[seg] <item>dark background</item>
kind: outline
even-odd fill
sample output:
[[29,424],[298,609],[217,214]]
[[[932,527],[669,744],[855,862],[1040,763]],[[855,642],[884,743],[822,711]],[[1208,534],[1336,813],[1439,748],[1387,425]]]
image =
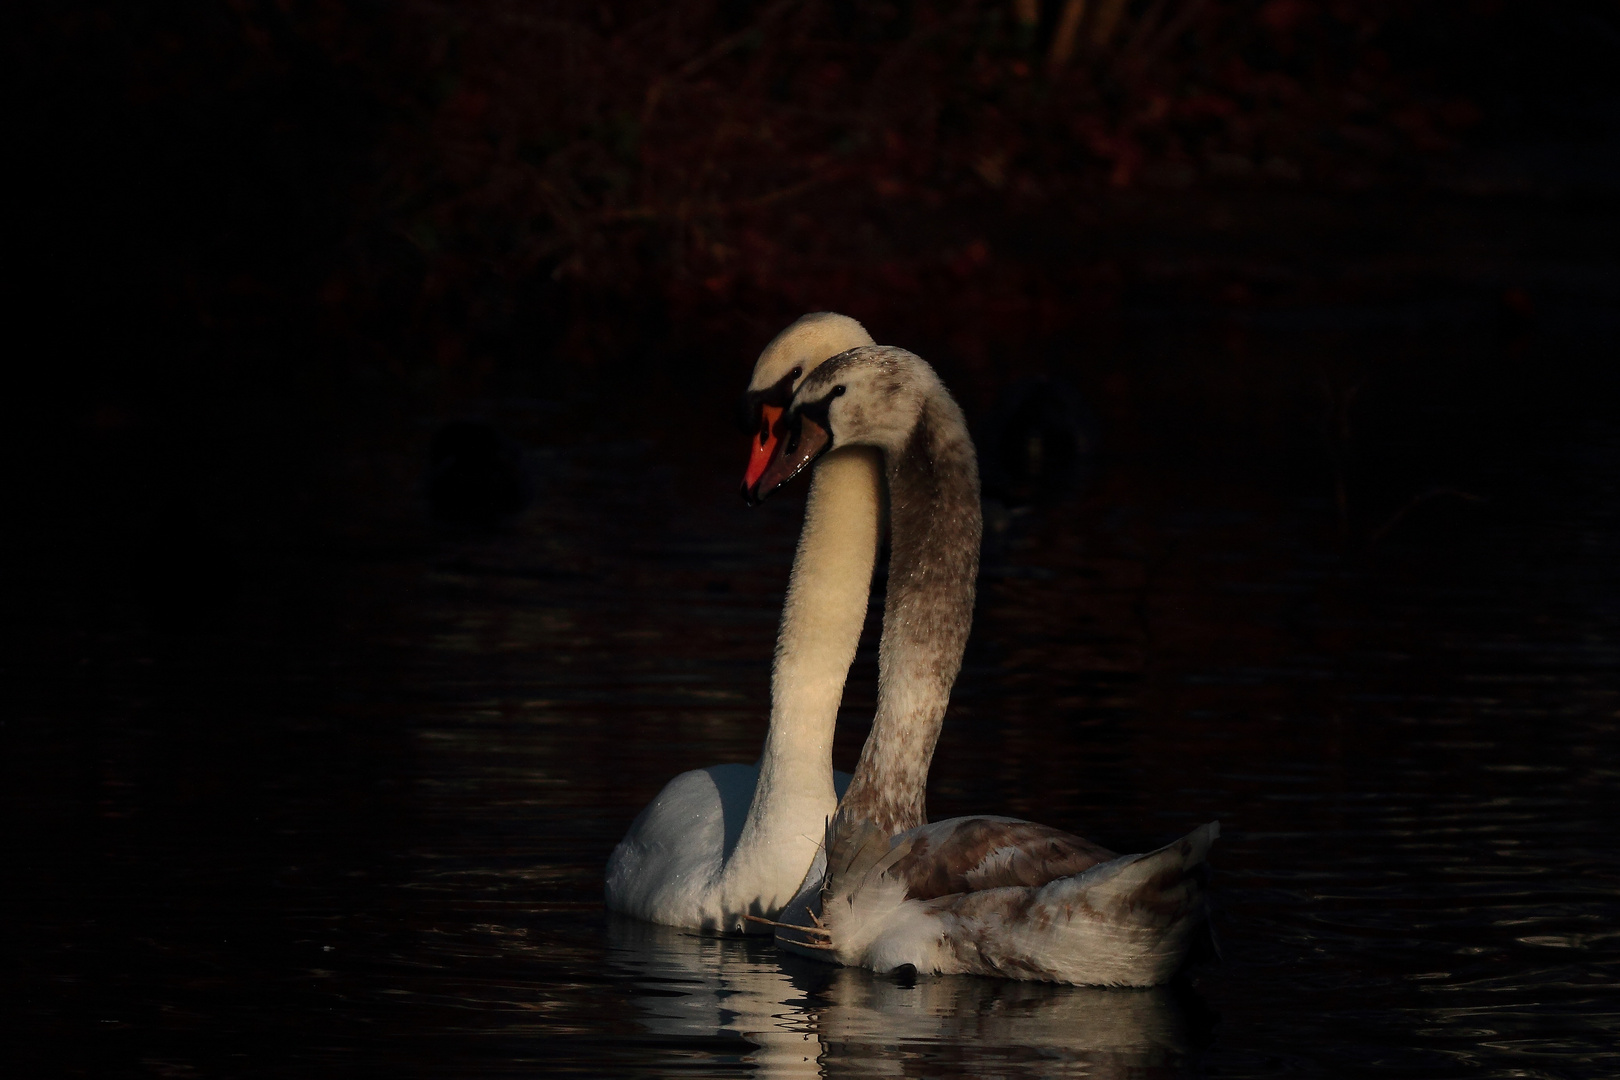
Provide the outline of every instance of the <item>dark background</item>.
[[[980,415],[1019,374],[1048,372],[1076,385],[1113,430],[1137,382],[1163,383],[1110,360],[1149,324],[1220,327],[1221,347],[1180,359],[1184,378],[1251,401],[1197,409],[1208,417],[1297,389],[1298,427],[1318,427],[1323,378],[1345,391],[1394,366],[1350,348],[1303,371],[1256,370],[1240,339],[1247,324],[1358,305],[1507,344],[1471,358],[1519,407],[1576,393],[1526,346],[1549,309],[1608,306],[1616,155],[1616,11],[1607,3],[1100,3],[1078,25],[1061,66],[1063,4],[518,5],[172,4],[155,13],[111,4],[23,5],[8,37],[15,195],[9,215],[18,337],[38,343],[17,357],[7,425],[27,449],[12,489],[36,543],[149,542],[166,528],[212,528],[227,550],[330,525],[350,494],[331,476],[333,459],[409,418],[476,414],[483,399],[608,392],[603,424],[644,423],[671,391],[722,417],[760,344],[804,309],[842,309],[935,360]],[[1395,381],[1444,379],[1439,358],[1389,373]],[[1270,430],[1243,448],[1276,450]]]
[[[1313,619],[1385,588],[1465,590],[1586,560],[1567,600],[1513,584],[1496,598],[1526,621],[1572,619],[1569,641],[1610,641],[1616,618],[1614,421],[1620,120],[1620,8],[1611,2],[1094,0],[1070,27],[1065,3],[404,3],[15,4],[6,41],[10,345],[0,415],[6,433],[3,782],[8,1015],[37,1037],[12,1043],[36,1065],[163,1072],[145,1044],[286,1053],[278,1033],[331,1004],[276,983],[285,964],[274,934],[241,952],[194,956],[193,917],[252,941],[287,864],[334,882],[412,833],[399,717],[366,702],[397,690],[450,599],[422,600],[432,573],[506,558],[537,581],[597,580],[604,621],[647,582],[586,564],[593,546],[697,558],[659,533],[683,516],[728,513],[742,452],[732,413],[755,355],[804,310],[838,309],[933,361],[963,401],[988,460],[993,537],[1073,507],[1107,526],[1146,580],[1172,582],[1156,629],[1047,666],[1095,666],[1102,683],[1254,657],[1242,612],[1210,577],[1176,578],[1177,557],[1221,524],[1175,518],[1189,491],[1279,525],[1310,582],[1266,615],[1329,657],[1381,646]],[[588,869],[649,791],[610,785],[572,859]],[[1018,455],[1031,431],[1075,459],[1047,483]],[[970,653],[964,701],[985,686],[1021,645]],[[1613,682],[1587,687],[1589,710],[1612,750]],[[172,1020],[219,993],[236,1003],[229,1024]],[[981,809],[972,790],[947,783],[934,811]],[[1150,587],[1116,616],[1149,625]],[[764,624],[748,653],[757,682],[772,632]],[[590,514],[546,517],[567,495]],[[1057,410],[1027,431],[1033,397]],[[615,773],[607,756],[579,766],[590,777]],[[1222,542],[1241,553],[1253,537],[1234,526]],[[661,758],[647,775],[706,762]],[[152,987],[187,986],[178,1006]]]

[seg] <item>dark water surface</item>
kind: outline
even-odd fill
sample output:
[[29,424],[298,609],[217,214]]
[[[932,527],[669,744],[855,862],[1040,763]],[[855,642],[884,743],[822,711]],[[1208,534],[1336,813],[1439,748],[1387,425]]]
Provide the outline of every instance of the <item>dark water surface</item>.
[[[393,440],[356,437],[331,483],[345,509],[319,541],[262,542],[184,530],[184,556],[34,549],[37,631],[15,645],[6,678],[21,690],[5,721],[6,964],[12,1048],[34,1072],[187,1076],[380,1069],[401,1075],[834,1076],[1326,1075],[1600,1077],[1620,1071],[1620,855],[1613,835],[1620,770],[1620,418],[1577,356],[1613,328],[1539,346],[1552,359],[1514,359],[1512,335],[1459,336],[1443,311],[1415,332],[1400,313],[1353,330],[1247,325],[1210,334],[1139,328],[1132,351],[1107,345],[1077,393],[1094,401],[1105,450],[1085,474],[1041,502],[996,501],[973,640],[932,776],[930,814],[1018,813],[1136,851],[1218,818],[1224,830],[1212,858],[1224,962],[1149,993],[954,979],[895,980],[778,957],[766,942],[701,937],[609,918],[599,899],[603,860],[638,809],[678,770],[756,755],[767,710],[769,655],[801,506],[796,492],[748,512],[734,493],[742,451],[707,403],[581,426],[603,399],[489,402],[481,409],[523,446],[534,502],[517,521],[487,534],[429,528],[419,492],[431,416]],[[837,762],[852,765],[875,696],[875,619],[847,692]],[[995,416],[994,388],[951,376],[976,416]],[[1222,377],[1201,382],[1187,354],[1221,351]]]

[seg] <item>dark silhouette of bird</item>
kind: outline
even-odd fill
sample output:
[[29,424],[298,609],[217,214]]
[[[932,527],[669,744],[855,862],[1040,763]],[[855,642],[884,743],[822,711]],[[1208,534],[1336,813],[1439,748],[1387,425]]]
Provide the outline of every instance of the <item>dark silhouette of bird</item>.
[[478,530],[493,529],[517,516],[527,505],[531,494],[520,448],[487,421],[463,418],[445,424],[435,435],[431,443],[427,495],[431,518],[446,526]]

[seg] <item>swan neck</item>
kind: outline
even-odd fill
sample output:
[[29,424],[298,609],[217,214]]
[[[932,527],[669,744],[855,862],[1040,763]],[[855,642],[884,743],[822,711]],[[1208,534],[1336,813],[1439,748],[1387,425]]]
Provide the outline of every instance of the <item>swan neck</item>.
[[[761,758],[759,785],[741,843],[768,824],[781,800],[816,800],[829,813],[836,800],[832,777],[832,739],[845,684],[864,624],[878,544],[882,490],[881,454],[869,447],[851,447],[827,453],[812,474],[805,515],[782,614],[773,669],[771,721]],[[823,822],[812,822],[817,837]]]
[[879,699],[875,720],[842,806],[892,834],[926,823],[926,776],[971,626],[982,529],[977,460],[960,408],[941,387],[925,400],[919,419],[904,446],[885,455],[885,471],[889,492],[891,558],[879,659]]

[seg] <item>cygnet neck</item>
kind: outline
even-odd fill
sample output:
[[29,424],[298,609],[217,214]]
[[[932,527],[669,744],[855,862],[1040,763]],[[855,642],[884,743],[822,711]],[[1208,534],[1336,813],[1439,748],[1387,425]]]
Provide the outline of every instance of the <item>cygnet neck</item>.
[[890,835],[926,823],[926,779],[954,681],[959,672],[971,625],[982,528],[977,459],[961,410],[944,388],[937,385],[924,399],[917,422],[903,446],[884,453],[884,468],[889,497],[891,559],[879,657],[879,701],[873,725],[839,812],[869,820]]

